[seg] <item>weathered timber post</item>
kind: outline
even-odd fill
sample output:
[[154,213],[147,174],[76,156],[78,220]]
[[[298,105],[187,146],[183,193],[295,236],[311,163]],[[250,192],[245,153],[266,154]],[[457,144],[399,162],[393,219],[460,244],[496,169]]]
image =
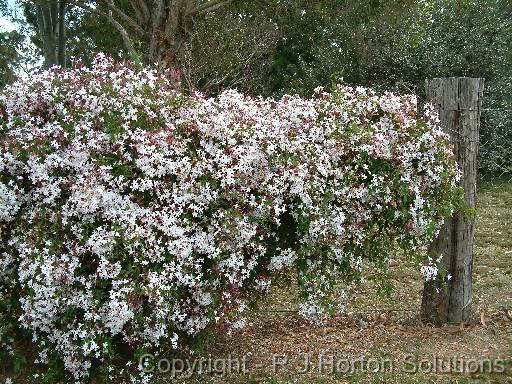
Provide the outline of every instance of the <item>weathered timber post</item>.
[[[474,239],[474,220],[456,211],[452,217],[447,219],[438,237],[431,246],[432,253],[443,256],[441,264],[451,277],[445,288],[441,283],[439,275],[436,280],[425,282],[422,304],[422,319],[435,324],[450,323],[461,323],[467,321],[471,317],[472,287],[473,249]],[[477,155],[478,147],[481,105],[484,83],[484,78],[436,78],[426,82],[427,99],[438,106],[442,128],[449,134],[454,150],[454,155],[462,173],[460,186],[464,191],[465,199],[469,207],[474,208],[476,200]]]

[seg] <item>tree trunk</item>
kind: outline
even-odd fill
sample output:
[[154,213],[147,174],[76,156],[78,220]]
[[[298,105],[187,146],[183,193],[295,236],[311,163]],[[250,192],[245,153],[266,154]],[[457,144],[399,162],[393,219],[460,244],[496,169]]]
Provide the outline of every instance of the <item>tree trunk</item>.
[[151,65],[155,65],[162,70],[167,70],[175,83],[178,89],[181,85],[180,73],[184,67],[183,62],[185,54],[185,48],[192,37],[186,26],[187,20],[184,13],[187,8],[175,6],[166,11],[157,7],[152,10],[152,28],[149,41],[149,49],[147,53],[146,62]]
[[65,19],[66,11],[67,7],[66,0],[60,0],[59,3],[58,31],[58,56],[57,54],[58,64],[62,67],[66,67],[66,23]]
[[[451,277],[446,281],[441,280],[444,274],[440,274],[436,279],[425,283],[422,304],[422,319],[435,324],[450,323],[460,323],[469,320],[471,314],[472,288],[473,247],[474,239],[474,219],[455,211],[452,217],[447,218],[437,239],[431,244],[430,251],[435,255],[442,255],[441,267]],[[477,158],[481,105],[484,79],[462,78],[444,78],[427,81],[427,98],[439,107],[440,118],[443,128],[450,138],[454,151],[455,158],[462,173],[460,186],[464,191],[464,195],[467,205],[471,208],[475,208],[476,196]]]
[[44,59],[44,66],[48,68],[55,65],[65,66],[65,62],[66,58],[65,54],[66,46],[65,23],[66,4],[64,0],[42,0],[36,3],[37,11],[37,22],[38,30],[41,42]]

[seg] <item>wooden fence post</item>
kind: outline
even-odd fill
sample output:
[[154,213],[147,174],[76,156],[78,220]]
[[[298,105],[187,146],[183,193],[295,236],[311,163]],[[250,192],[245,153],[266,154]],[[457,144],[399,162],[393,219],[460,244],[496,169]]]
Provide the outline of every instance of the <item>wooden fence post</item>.
[[[472,287],[473,249],[474,239],[474,220],[463,216],[460,212],[455,212],[452,217],[447,219],[438,237],[430,247],[434,254],[443,255],[442,265],[451,277],[444,288],[439,279],[425,283],[422,304],[422,319],[435,324],[450,323],[461,323],[467,321],[471,317]],[[464,190],[464,194],[466,201],[471,208],[475,208],[476,196],[477,155],[479,137],[480,113],[484,83],[484,78],[466,78],[436,78],[426,82],[427,99],[438,106],[442,128],[450,135],[454,149],[454,153],[462,174],[460,185]]]

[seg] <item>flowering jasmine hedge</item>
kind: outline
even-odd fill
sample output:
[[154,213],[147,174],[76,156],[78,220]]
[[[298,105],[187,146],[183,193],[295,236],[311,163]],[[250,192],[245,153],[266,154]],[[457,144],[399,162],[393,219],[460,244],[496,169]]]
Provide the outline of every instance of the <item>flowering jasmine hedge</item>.
[[[345,288],[358,279],[365,264],[384,268],[399,249],[412,253],[428,243],[457,200],[457,171],[446,135],[439,129],[437,117],[430,107],[419,118],[414,96],[378,95],[367,89],[339,86],[328,94],[320,88],[310,100],[288,95],[279,100],[248,97],[231,90],[209,99],[196,95],[188,97],[178,94],[166,76],[150,69],[136,70],[99,55],[91,68],[79,66],[71,70],[51,69],[8,87],[0,97],[0,279],[4,316],[14,318],[32,334],[40,352],[39,361],[44,363],[58,356],[76,379],[85,378],[97,361],[108,367],[120,351],[182,349],[213,324],[223,321],[235,328],[243,326],[245,305],[268,288],[278,271],[296,269],[301,291],[301,313],[316,321],[340,309]],[[429,279],[437,272],[426,257],[418,260]]]

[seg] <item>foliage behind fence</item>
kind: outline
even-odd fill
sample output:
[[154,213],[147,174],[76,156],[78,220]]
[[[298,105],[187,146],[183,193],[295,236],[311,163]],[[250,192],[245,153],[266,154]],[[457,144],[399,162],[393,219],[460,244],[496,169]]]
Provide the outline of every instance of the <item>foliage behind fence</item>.
[[482,110],[480,132],[479,171],[480,178],[488,180],[497,179],[512,181],[512,107],[510,108],[490,108]]

